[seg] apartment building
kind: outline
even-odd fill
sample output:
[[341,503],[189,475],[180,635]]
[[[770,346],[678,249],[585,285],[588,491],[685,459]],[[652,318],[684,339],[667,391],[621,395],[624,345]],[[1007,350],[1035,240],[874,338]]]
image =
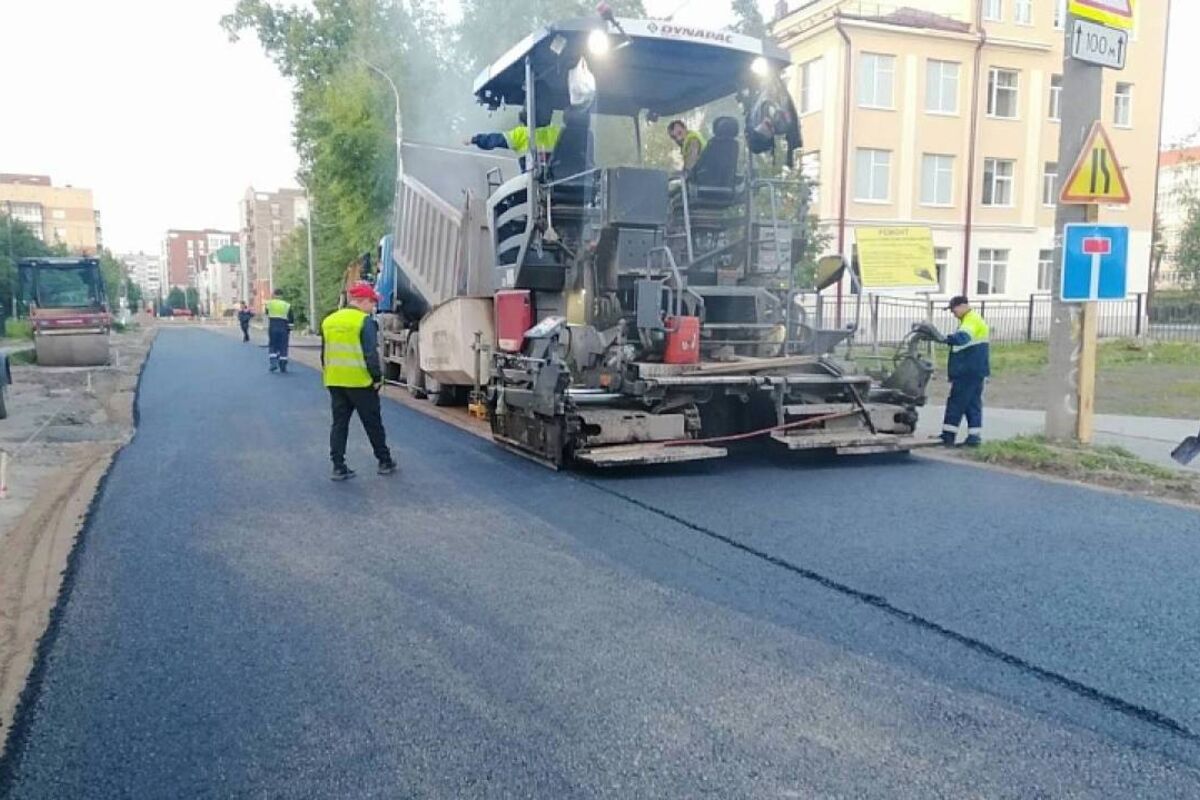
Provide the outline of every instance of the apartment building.
[[1188,216],[1190,201],[1200,198],[1200,147],[1186,147],[1161,152],[1159,162],[1158,201],[1157,205],[1162,243],[1162,262],[1160,267],[1158,286],[1162,288],[1178,288],[1182,283],[1176,254],[1180,237]]
[[230,309],[236,308],[241,299],[241,258],[239,245],[230,244],[209,252],[205,268],[200,277],[199,295],[203,306],[212,316],[220,316]]
[[64,244],[72,253],[95,255],[103,245],[99,212],[94,208],[92,190],[68,186],[58,187],[53,185],[50,176],[0,173],[0,212],[28,225],[36,237],[48,244]]
[[300,189],[286,188],[273,192],[262,192],[249,187],[240,205],[241,235],[244,246],[244,261],[247,278],[247,288],[253,306],[257,307],[270,296],[274,286],[275,255],[279,250],[285,237],[308,218],[308,205],[304,191]]
[[163,277],[162,258],[156,254],[148,254],[140,251],[136,253],[119,254],[116,257],[128,266],[130,280],[140,288],[145,298],[151,301],[163,294]]
[[209,254],[238,242],[239,233],[212,229],[196,230],[172,229],[167,232],[162,248],[162,261],[164,265],[164,296],[172,288],[200,288],[202,273],[207,267]]
[[[819,183],[812,206],[837,247],[849,254],[857,227],[886,224],[929,226],[933,233],[941,294],[1016,298],[1051,290],[1055,208],[1060,174],[1071,168],[1057,163],[1066,0],[909,0],[904,7],[858,0],[813,0],[780,12],[772,31],[794,60],[789,79],[802,119],[805,147],[802,163],[805,173]],[[1149,275],[1166,33],[1166,9],[1163,5],[1140,2],[1126,70],[1104,72],[1103,120],[1125,169],[1134,201],[1127,207],[1102,207],[1101,221],[1131,226],[1131,292],[1145,291]]]

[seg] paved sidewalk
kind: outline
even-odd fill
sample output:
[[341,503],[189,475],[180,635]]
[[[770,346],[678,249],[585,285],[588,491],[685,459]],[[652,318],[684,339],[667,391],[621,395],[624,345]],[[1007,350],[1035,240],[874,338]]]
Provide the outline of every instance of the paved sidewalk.
[[[1196,420],[1099,414],[1095,418],[1096,444],[1117,445],[1152,463],[1182,469],[1170,456],[1171,452],[1185,437],[1196,434],[1200,423]],[[1040,410],[1010,409],[985,407],[984,439],[1005,439],[1017,436],[1042,433],[1044,429],[1044,412]],[[933,436],[940,435],[944,406],[928,406],[922,410],[918,431]],[[1200,464],[1193,464],[1187,471],[1200,471]]]

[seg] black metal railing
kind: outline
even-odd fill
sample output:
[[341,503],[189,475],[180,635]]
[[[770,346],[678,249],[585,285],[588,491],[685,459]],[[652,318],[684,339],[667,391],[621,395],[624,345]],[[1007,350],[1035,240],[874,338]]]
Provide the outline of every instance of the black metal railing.
[[[1200,302],[1155,301],[1148,306],[1146,294],[1136,294],[1123,301],[1103,302],[1099,304],[1098,331],[1102,338],[1146,338],[1158,341],[1200,342]],[[943,300],[868,294],[861,298],[861,311],[856,315],[857,297],[842,297],[841,326],[860,320],[855,342],[860,345],[894,345],[900,342],[916,322],[931,322],[943,331],[953,331],[958,325]],[[973,305],[989,323],[992,342],[1043,342],[1049,339],[1052,302],[1050,294],[1034,294],[1023,300],[1001,300],[973,299]],[[837,301],[833,295],[809,296],[798,298],[809,320],[821,320],[821,327],[839,327]]]

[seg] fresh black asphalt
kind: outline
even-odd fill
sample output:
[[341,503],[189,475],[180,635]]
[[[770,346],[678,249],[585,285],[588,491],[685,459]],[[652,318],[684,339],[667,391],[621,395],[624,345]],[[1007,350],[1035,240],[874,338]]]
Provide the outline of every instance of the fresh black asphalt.
[[356,797],[680,797],[1200,797],[1200,636],[1200,514],[1159,504],[925,459],[813,460],[760,449],[704,465],[622,473],[553,473],[414,411],[386,402],[385,419],[403,472],[377,478],[361,429],[351,431],[356,480],[338,485],[327,480],[327,399],[313,370],[268,376],[263,350],[202,330],[165,330],[159,336],[142,379],[139,432],[113,465],[73,559],[65,590],[0,769],[0,796],[13,798]]

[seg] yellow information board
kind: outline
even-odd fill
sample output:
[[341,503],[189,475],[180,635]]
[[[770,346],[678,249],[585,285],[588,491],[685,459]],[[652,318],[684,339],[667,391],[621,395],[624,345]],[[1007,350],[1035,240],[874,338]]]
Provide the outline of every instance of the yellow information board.
[[937,289],[939,285],[937,280],[931,229],[927,227],[860,227],[855,230],[857,253],[863,288],[896,288]]
[[1111,27],[1123,30],[1130,30],[1133,26],[1135,10],[1134,6],[1135,0],[1069,0],[1068,10],[1070,14]]

